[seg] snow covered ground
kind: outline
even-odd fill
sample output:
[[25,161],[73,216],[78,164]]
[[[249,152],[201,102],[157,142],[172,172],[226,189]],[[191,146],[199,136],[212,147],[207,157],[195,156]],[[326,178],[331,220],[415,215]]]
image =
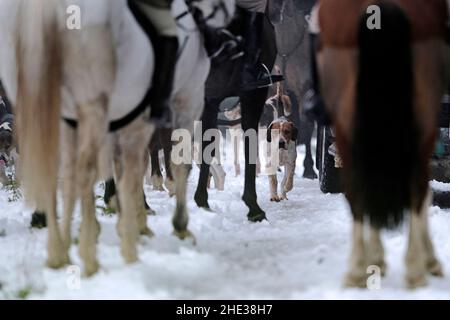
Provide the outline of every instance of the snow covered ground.
[[[257,185],[260,205],[267,211],[268,221],[256,224],[249,223],[246,218],[247,210],[241,199],[243,176],[235,178],[231,165],[227,166],[226,191],[210,190],[210,202],[214,213],[199,209],[189,200],[190,228],[198,238],[196,247],[190,241],[182,242],[172,236],[171,217],[175,202],[166,193],[152,191],[150,187],[146,189],[148,201],[158,215],[149,217],[149,225],[156,235],[153,239],[142,238],[139,248],[140,262],[130,266],[124,264],[119,252],[119,240],[115,231],[116,217],[98,214],[102,229],[98,247],[98,255],[101,266],[100,272],[90,279],[82,278],[78,287],[76,280],[77,267],[56,271],[45,268],[46,230],[30,230],[31,211],[24,208],[21,201],[9,202],[10,192],[0,190],[0,299],[24,297],[37,299],[300,299],[450,299],[450,211],[434,207],[430,209],[430,222],[433,240],[447,276],[442,279],[430,278],[428,287],[412,291],[405,289],[403,278],[407,228],[383,234],[388,270],[379,290],[344,289],[342,279],[346,269],[350,245],[350,215],[343,195],[325,195],[320,192],[317,181],[302,180],[303,150],[300,146],[294,190],[288,196],[290,200],[279,203],[270,203],[267,176],[258,177]],[[199,169],[194,168],[189,181],[189,199],[193,198]],[[70,253],[74,265],[80,264],[76,244]],[[80,217],[78,210],[75,216],[74,233],[79,229]],[[450,189],[447,185],[438,184],[440,189]]]

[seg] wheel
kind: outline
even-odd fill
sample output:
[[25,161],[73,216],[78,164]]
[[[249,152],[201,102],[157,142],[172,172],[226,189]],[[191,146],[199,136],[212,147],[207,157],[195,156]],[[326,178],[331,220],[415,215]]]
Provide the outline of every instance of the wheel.
[[318,139],[318,149],[320,149],[319,168],[319,178],[320,188],[323,193],[342,193],[342,188],[340,180],[340,175],[341,169],[335,167],[335,161],[333,156],[328,153],[328,149],[333,142],[333,137],[331,133],[330,127],[326,126],[320,127],[320,139]]

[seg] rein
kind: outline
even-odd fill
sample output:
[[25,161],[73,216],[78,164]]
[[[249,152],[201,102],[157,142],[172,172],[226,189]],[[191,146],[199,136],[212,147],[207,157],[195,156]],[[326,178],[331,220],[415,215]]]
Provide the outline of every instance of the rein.
[[[280,52],[277,54],[281,57],[282,61],[282,73],[285,74],[286,74],[287,63],[288,61],[291,57],[298,49],[303,42],[305,37],[306,32],[307,31],[303,32],[301,36],[298,40],[293,48],[285,53]],[[283,13],[281,13],[282,15],[283,18]],[[282,17],[282,21],[284,20]]]

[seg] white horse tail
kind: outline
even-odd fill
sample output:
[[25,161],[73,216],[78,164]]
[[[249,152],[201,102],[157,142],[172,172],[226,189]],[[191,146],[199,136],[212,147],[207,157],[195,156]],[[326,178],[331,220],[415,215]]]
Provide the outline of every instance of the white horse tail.
[[48,212],[55,209],[54,205],[57,182],[59,151],[60,93],[62,63],[61,59],[62,51],[56,13],[58,0],[21,0],[17,21],[16,38],[16,54],[18,71],[17,114],[17,132],[21,157],[21,178],[27,203],[34,205],[40,210]]

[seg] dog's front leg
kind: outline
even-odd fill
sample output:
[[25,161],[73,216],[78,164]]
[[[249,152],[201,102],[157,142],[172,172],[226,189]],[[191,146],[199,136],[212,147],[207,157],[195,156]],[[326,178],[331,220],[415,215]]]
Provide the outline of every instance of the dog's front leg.
[[274,175],[270,175],[268,176],[269,178],[270,190],[271,196],[270,201],[273,201],[278,202],[282,199],[278,196],[277,189],[278,184],[277,180],[277,176],[275,173]]
[[295,161],[294,163],[290,163],[285,166],[285,172],[282,183],[282,199],[287,200],[288,200],[287,196],[287,192],[291,191],[293,188],[293,180],[295,172]]

